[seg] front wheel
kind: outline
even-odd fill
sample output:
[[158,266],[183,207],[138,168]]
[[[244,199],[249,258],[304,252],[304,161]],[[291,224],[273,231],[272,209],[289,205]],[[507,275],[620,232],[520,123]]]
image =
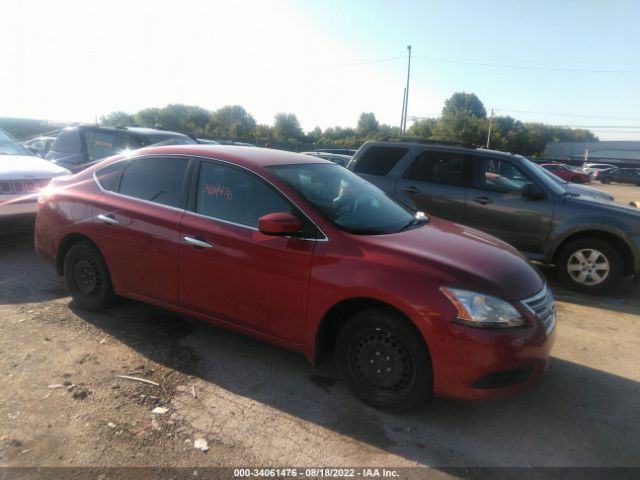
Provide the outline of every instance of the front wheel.
[[606,292],[620,281],[623,275],[623,265],[621,256],[610,243],[596,238],[586,238],[571,242],[563,247],[557,258],[556,269],[560,278],[569,288],[590,294],[598,294]]
[[571,183],[581,184],[584,183],[583,179],[581,177],[575,176],[576,177],[572,177],[570,181],[571,181]]
[[604,178],[600,179],[601,183],[605,184],[609,184],[611,183],[611,179],[606,177]]
[[427,347],[422,337],[406,319],[380,310],[367,310],[357,314],[340,330],[336,344],[336,362],[347,382],[349,390],[361,401],[379,409],[394,411],[409,411],[418,407],[429,399],[432,391],[432,376],[431,363]]
[[72,246],[67,253],[64,260],[64,276],[66,285],[69,290],[74,301],[81,308],[89,310],[99,310],[109,305],[115,299],[108,268],[100,252],[91,244],[83,242]]

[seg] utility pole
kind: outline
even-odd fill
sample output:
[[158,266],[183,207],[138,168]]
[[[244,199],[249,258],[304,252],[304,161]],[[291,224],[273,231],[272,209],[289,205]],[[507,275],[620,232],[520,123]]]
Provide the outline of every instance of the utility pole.
[[400,132],[400,136],[403,136],[403,127],[405,115],[405,111],[406,93],[406,88],[405,86],[403,93],[402,113],[401,114]]
[[411,45],[407,46],[408,52],[408,62],[407,81],[405,91],[404,110],[403,121],[401,127],[402,135],[404,136],[406,132],[406,124],[408,108],[409,88],[410,73],[411,53]]
[[490,143],[492,126],[494,114],[494,110],[492,108],[490,119],[488,133],[486,147],[488,150],[490,147]]

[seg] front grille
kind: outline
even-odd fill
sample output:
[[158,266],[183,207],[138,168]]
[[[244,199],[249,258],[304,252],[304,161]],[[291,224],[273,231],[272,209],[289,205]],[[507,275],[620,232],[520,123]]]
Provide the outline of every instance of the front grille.
[[546,334],[548,335],[552,332],[556,322],[556,307],[554,299],[550,289],[545,285],[542,291],[534,296],[524,300],[522,302],[543,324]]
[[50,179],[33,179],[25,180],[22,179],[18,180],[0,180],[0,195],[24,195],[38,193],[40,189],[46,187],[50,181]]

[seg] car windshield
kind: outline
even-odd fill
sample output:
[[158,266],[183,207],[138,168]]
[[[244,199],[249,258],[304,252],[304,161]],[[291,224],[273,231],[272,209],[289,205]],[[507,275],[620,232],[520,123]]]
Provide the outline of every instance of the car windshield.
[[339,228],[350,233],[362,235],[377,235],[395,233],[414,225],[418,226],[421,222],[416,222],[416,213],[389,197],[380,189],[350,171],[335,164],[320,164],[299,164],[269,167],[270,169],[289,185],[325,217]]
[[12,138],[12,137],[3,131],[0,130],[0,155],[10,155],[31,156],[35,155],[25,147]]

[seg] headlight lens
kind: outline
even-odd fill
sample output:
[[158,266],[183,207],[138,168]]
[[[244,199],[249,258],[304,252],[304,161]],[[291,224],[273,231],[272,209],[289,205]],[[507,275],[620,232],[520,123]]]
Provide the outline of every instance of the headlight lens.
[[517,327],[525,325],[526,321],[514,307],[509,303],[500,299],[476,292],[444,287],[439,290],[448,298],[458,311],[456,322],[475,327],[488,328],[502,328]]

